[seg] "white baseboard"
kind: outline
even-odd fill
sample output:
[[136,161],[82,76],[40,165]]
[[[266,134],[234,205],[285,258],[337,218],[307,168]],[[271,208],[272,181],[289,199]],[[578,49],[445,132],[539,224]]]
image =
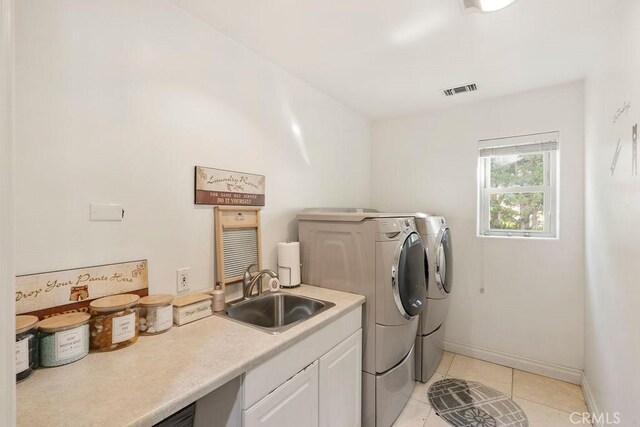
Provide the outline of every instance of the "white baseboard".
[[[584,373],[582,375],[581,382],[583,394],[586,403],[589,411],[592,414],[601,414],[601,412],[599,411],[590,387],[586,377]],[[593,423],[594,427],[602,427],[603,425],[598,419],[594,418]]]
[[539,361],[519,356],[512,355],[484,348],[457,343],[444,340],[444,350],[506,366],[524,371],[533,373],[564,381],[580,385],[583,379],[583,372],[581,369],[571,368]]

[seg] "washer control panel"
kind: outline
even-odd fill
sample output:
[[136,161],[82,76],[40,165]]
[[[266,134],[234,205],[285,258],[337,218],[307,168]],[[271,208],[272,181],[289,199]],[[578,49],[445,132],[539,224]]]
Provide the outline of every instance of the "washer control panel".
[[382,218],[384,219],[377,219],[379,235],[381,240],[396,240],[402,231],[411,232],[416,231],[414,218]]
[[389,235],[393,234],[397,234],[403,230],[402,223],[396,218],[387,218],[383,219],[377,220],[380,233]]

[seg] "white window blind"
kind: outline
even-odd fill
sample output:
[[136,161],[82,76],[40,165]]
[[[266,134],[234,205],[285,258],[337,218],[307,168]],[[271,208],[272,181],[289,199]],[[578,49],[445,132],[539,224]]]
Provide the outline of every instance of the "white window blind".
[[506,155],[513,155],[533,153],[555,151],[559,149],[559,132],[535,134],[514,137],[484,140],[479,141],[479,157],[486,157]]

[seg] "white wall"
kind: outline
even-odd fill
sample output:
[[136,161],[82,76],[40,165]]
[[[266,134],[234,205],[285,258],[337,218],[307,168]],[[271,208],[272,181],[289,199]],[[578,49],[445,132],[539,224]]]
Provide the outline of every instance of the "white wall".
[[0,355],[0,426],[10,426],[15,424],[15,356],[13,351],[15,342],[14,299],[14,249],[13,204],[14,143],[13,138],[13,79],[14,5],[13,0],[0,0],[0,302],[0,346],[1,350]]
[[[599,65],[586,81],[586,176],[586,264],[587,268],[585,350],[585,377],[594,410],[602,412],[620,412],[621,426],[640,425],[640,410],[638,403],[640,396],[640,334],[638,330],[640,322],[640,175],[631,176],[632,154],[632,125],[640,122],[640,25],[640,3],[634,0],[621,1],[607,35],[599,51]],[[610,168],[619,137],[622,146],[616,170],[612,177]],[[630,110],[613,123],[614,114],[626,102],[631,105]]]
[[[308,206],[347,205],[368,205],[370,190],[370,125],[369,121],[279,69],[165,0],[63,0],[52,2],[25,0],[17,2],[16,243],[17,274],[21,274],[146,258],[150,259],[150,291],[175,293],[176,268],[190,266],[192,290],[211,286],[214,280],[213,216],[211,207],[195,207],[193,201],[194,165],[201,165],[266,175],[266,206],[263,212],[263,246],[266,266],[276,266],[276,242],[296,236],[295,213]],[[89,222],[90,202],[124,203],[126,214],[124,223]],[[298,126],[300,138],[292,129]]]
[[[452,230],[454,251],[454,285],[448,319],[445,328],[445,340],[456,350],[529,369],[538,364],[544,368],[538,372],[576,381],[583,363],[584,256],[583,235],[583,166],[584,160],[583,83],[577,82],[430,113],[375,122],[373,127],[372,164],[372,205],[380,209],[398,211],[424,211],[445,216]],[[561,141],[560,208],[560,238],[556,240],[477,237],[477,141],[481,139],[559,130]],[[478,292],[484,279],[485,294]],[[567,373],[561,367],[571,368]]]

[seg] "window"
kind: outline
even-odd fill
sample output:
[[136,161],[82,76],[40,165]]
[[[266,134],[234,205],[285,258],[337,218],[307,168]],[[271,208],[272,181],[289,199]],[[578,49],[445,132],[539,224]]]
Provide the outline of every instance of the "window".
[[529,135],[479,141],[479,234],[490,236],[557,237],[557,190],[556,186],[557,158],[559,147],[559,132]]

